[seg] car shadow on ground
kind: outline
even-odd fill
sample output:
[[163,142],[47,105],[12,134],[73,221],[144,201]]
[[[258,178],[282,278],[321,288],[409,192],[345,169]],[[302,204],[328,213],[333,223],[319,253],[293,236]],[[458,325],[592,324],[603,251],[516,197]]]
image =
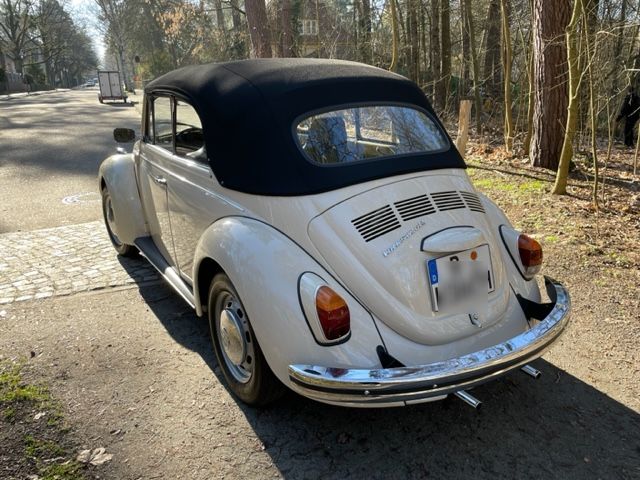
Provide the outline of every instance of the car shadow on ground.
[[[402,478],[558,478],[569,479],[606,478],[640,478],[640,414],[541,358],[532,364],[544,373],[537,381],[518,371],[498,380],[474,389],[473,394],[484,402],[482,410],[476,411],[454,397],[438,402],[393,409],[350,409],[320,404],[290,392],[270,408],[255,409],[236,401],[282,476],[286,478]],[[142,296],[172,338],[181,345],[199,354],[220,382],[224,384],[209,341],[207,320],[198,317],[165,283],[138,284]],[[126,260],[123,267],[135,268],[134,261]]]
[[129,108],[134,107],[134,103],[132,102],[125,102],[127,103],[119,102],[106,102],[103,104],[112,107],[116,107],[120,108],[125,107]]

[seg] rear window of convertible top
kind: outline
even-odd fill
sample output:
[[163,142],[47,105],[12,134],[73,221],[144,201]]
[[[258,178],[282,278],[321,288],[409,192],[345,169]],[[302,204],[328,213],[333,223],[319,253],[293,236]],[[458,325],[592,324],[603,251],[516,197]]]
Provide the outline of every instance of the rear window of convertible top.
[[421,111],[410,107],[393,105],[374,105],[353,107],[314,114],[305,118],[296,125],[297,140],[305,156],[313,163],[323,165],[342,164],[370,160],[380,157],[391,157],[408,154],[440,152],[449,149],[449,141],[441,129],[431,118]]

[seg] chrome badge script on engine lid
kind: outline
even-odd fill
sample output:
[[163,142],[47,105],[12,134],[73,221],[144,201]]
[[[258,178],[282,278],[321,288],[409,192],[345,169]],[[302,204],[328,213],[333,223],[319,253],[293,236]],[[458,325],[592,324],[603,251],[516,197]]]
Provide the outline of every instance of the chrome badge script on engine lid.
[[486,315],[488,307],[488,294],[494,290],[494,282],[488,245],[482,245],[475,248],[433,259],[427,260],[427,270],[429,278],[430,293],[433,311],[444,314],[469,314],[471,322],[479,326]]

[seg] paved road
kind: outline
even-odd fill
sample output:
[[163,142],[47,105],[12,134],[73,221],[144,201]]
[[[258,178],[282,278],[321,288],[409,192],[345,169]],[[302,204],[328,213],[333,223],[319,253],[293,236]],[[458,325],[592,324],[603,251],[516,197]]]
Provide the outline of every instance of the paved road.
[[98,220],[100,216],[100,204],[96,186],[96,178],[100,161],[116,150],[111,131],[117,126],[139,128],[139,113],[130,105],[97,103],[97,89],[86,89],[60,92],[0,101],[0,232],[25,231],[62,225],[69,225]]

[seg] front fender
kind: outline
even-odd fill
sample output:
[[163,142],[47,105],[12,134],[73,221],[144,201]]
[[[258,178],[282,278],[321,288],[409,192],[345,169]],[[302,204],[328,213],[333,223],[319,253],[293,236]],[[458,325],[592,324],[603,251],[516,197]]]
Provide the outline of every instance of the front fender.
[[123,243],[133,245],[135,239],[148,235],[146,228],[142,206],[136,180],[134,157],[132,153],[112,155],[103,161],[99,169],[99,188],[102,189],[103,185],[107,187],[111,195],[116,227],[114,232]]
[[[333,366],[348,368],[357,365],[381,366],[375,347],[383,344],[370,314],[302,248],[278,230],[257,220],[241,217],[227,217],[212,224],[202,236],[196,249],[194,279],[199,279],[204,259],[212,259],[221,267],[233,283],[240,297],[269,366],[283,383],[289,384],[288,366],[293,363],[333,360]],[[305,319],[298,293],[299,277],[306,272],[312,272],[318,275],[347,302],[351,317],[351,336],[345,343],[329,346],[320,346],[315,340]],[[208,290],[198,288],[199,281],[194,281],[196,304],[200,310],[208,294]]]

